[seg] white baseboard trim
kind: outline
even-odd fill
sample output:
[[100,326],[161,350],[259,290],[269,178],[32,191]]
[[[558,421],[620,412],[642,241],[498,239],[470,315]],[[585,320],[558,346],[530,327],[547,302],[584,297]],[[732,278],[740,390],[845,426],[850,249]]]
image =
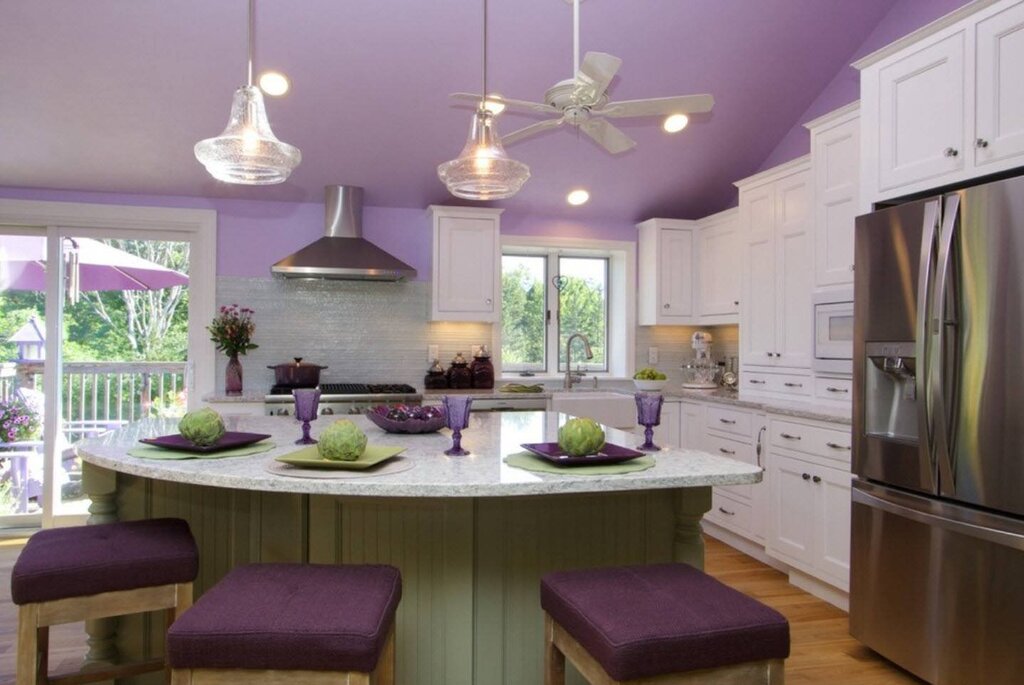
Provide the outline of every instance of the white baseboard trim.
[[789,583],[848,613],[849,609],[849,597],[848,593],[820,580],[795,569],[789,569]]
[[712,522],[705,520],[702,523],[704,533],[771,567],[784,573],[788,573],[789,567],[782,562],[767,555],[763,545],[726,529]]

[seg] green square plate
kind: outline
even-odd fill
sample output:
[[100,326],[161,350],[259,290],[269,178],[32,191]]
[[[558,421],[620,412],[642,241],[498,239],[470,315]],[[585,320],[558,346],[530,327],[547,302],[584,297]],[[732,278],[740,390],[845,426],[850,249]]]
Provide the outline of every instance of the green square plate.
[[320,458],[316,444],[283,456],[277,457],[276,461],[304,468],[313,468],[335,470],[362,470],[370,468],[400,454],[406,448],[377,445],[368,445],[359,459],[352,461],[328,460]]

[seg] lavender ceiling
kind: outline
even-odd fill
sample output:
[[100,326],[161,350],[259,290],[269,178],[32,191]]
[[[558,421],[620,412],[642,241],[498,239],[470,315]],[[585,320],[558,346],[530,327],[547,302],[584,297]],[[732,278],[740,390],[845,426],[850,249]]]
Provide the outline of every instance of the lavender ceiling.
[[[283,99],[267,99],[277,137],[302,148],[304,160],[287,184],[256,189],[213,182],[191,154],[196,140],[218,134],[226,122],[233,89],[244,81],[246,0],[0,0],[0,186],[9,186],[320,202],[325,183],[365,185],[368,205],[414,207],[453,201],[435,176],[435,166],[459,153],[467,131],[470,111],[450,106],[448,92],[479,90],[481,0],[257,0],[257,69],[278,68],[292,77],[293,91]],[[657,119],[623,121],[622,128],[640,143],[634,151],[615,157],[561,129],[511,146],[509,153],[530,165],[533,176],[519,196],[502,204],[517,211],[555,216],[634,220],[654,216],[696,217],[730,206],[734,197],[731,182],[754,171],[888,11],[896,0],[586,0],[582,6],[582,48],[619,55],[625,62],[610,90],[613,100],[706,92],[716,96],[715,110],[675,137],[662,133]],[[491,0],[490,89],[512,97],[539,100],[550,85],[571,75],[571,8],[562,0]],[[563,197],[574,186],[589,187],[593,200],[582,208],[568,208]],[[536,119],[511,114],[501,116],[500,129],[507,133]]]

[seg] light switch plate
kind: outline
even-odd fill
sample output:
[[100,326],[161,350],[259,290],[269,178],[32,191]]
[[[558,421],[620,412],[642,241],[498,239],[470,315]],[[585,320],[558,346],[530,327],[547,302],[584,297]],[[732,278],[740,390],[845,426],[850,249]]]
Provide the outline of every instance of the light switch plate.
[[431,362],[439,358],[439,345],[435,344],[428,345],[428,350],[427,361]]
[[648,363],[653,365],[658,364],[659,360],[659,351],[658,347],[652,346],[648,348]]

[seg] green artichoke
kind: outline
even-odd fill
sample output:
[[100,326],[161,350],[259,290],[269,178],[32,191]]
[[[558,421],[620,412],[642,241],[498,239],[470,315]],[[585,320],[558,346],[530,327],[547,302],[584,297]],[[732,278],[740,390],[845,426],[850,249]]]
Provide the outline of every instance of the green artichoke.
[[578,457],[596,454],[605,445],[605,433],[597,422],[589,418],[573,418],[568,421],[558,430],[558,443],[561,449],[571,456]]
[[199,446],[210,446],[217,442],[226,432],[225,424],[219,413],[209,407],[186,413],[179,422],[178,428],[181,435],[186,439]]
[[341,419],[328,426],[319,437],[318,448],[318,454],[322,459],[344,461],[355,461],[364,453],[367,443],[367,438],[364,432],[355,425],[351,420]]

